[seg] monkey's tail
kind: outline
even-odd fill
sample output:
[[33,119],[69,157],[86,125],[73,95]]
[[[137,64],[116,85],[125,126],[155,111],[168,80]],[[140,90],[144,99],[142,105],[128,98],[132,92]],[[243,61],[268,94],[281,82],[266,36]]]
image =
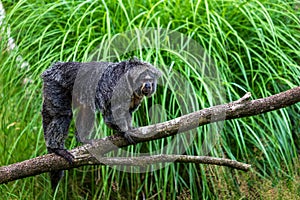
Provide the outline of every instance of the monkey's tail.
[[55,191],[57,187],[59,182],[63,176],[64,175],[64,171],[62,170],[56,170],[58,171],[53,171],[49,173],[50,177],[52,190]]

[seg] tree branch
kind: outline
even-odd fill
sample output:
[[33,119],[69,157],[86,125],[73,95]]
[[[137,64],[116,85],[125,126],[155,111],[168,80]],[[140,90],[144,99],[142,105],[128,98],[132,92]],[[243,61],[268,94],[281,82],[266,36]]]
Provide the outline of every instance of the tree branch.
[[222,158],[218,158],[207,156],[201,156],[179,155],[168,155],[163,154],[159,155],[146,156],[134,157],[103,157],[99,159],[99,163],[104,163],[107,165],[118,165],[137,166],[144,167],[151,164],[160,163],[174,162],[183,163],[189,163],[208,164],[224,166],[226,166],[240,170],[247,171],[250,169],[251,165],[228,159]]
[[[132,133],[137,143],[149,141],[164,138],[207,124],[214,122],[256,115],[282,108],[292,105],[300,101],[300,86],[287,91],[268,97],[255,100],[249,100],[251,95],[248,92],[245,96],[238,100],[227,104],[219,105],[208,108],[185,115],[169,121],[148,126],[138,128],[132,131]],[[87,165],[101,164],[101,162],[92,156],[89,152],[97,151],[97,155],[102,155],[118,148],[130,145],[124,137],[120,133],[91,142],[93,144],[87,144],[76,148],[70,151],[76,158],[72,165],[67,162],[62,158],[53,154],[49,154],[21,162],[6,166],[0,167],[0,184],[26,177],[35,175],[55,170],[59,170],[75,168],[80,166]],[[149,156],[144,163],[147,164],[151,159],[155,162],[168,162],[168,158],[176,156],[172,158],[178,158],[177,162],[190,162],[212,164],[217,164],[222,165],[234,167],[234,165],[227,164],[237,162],[235,161],[228,161],[227,159],[217,158],[210,158],[211,160],[207,162],[207,157],[196,156],[168,155],[158,155],[153,157]],[[134,161],[142,161],[146,157],[139,157],[135,158],[119,158],[117,162],[125,161],[130,164],[130,159],[137,159]],[[250,166],[245,164],[244,170],[248,170]],[[107,158],[103,157],[103,159],[117,159],[115,158]],[[113,164],[117,164],[114,160]]]

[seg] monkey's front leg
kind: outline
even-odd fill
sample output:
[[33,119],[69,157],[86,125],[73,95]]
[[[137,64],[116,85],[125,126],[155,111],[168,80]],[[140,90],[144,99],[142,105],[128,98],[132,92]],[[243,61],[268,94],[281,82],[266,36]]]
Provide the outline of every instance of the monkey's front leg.
[[135,128],[131,127],[126,131],[121,131],[122,135],[123,133],[125,138],[130,144],[136,144],[136,142],[133,138],[132,136],[133,136],[131,132],[131,131]]
[[124,136],[129,143],[132,144],[136,144],[136,142],[132,137],[131,131],[135,128],[132,127],[132,117],[130,113],[128,117],[127,115],[127,119],[126,117],[123,121],[124,122],[127,124],[127,129],[128,130],[122,129],[126,131],[121,131],[124,135]]
[[120,111],[115,113],[119,113],[119,115],[112,115],[104,116],[104,120],[107,125],[111,128],[123,134],[126,139],[130,144],[134,144],[136,143],[132,137],[131,133],[132,129],[135,129],[132,126],[132,118],[131,114],[125,111],[122,111],[118,110]]

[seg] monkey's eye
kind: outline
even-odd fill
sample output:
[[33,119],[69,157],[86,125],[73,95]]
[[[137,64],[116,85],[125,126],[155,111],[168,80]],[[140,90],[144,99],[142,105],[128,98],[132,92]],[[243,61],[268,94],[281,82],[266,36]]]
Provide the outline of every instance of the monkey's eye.
[[142,82],[145,83],[150,83],[148,82],[152,83],[153,81],[153,79],[142,79]]

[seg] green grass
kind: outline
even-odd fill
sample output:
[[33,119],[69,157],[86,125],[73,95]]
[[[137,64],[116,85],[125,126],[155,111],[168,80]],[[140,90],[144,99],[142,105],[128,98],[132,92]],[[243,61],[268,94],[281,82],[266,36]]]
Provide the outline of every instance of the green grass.
[[[91,59],[90,55],[97,49],[104,58],[105,50],[110,47],[107,41],[112,41],[118,34],[132,30],[148,28],[172,30],[191,38],[198,43],[209,58],[200,62],[206,66],[214,64],[215,68],[206,67],[205,73],[185,56],[169,49],[139,49],[124,55],[116,55],[122,60],[134,55],[161,67],[166,72],[162,80],[164,84],[159,86],[156,95],[144,102],[134,117],[135,124],[141,126],[174,118],[186,113],[206,107],[235,100],[244,95],[247,91],[251,92],[254,99],[272,95],[299,85],[300,69],[299,65],[300,41],[299,27],[300,7],[297,1],[232,1],[203,0],[199,1],[174,1],[106,1],[40,1],[22,0],[14,3],[9,1],[3,3],[7,13],[6,20],[11,29],[11,34],[19,48],[9,52],[6,47],[7,37],[1,33],[0,76],[0,162],[1,166],[35,157],[46,153],[43,137],[40,114],[42,85],[40,74],[55,61],[87,61]],[[139,199],[143,197],[157,199],[202,199],[228,198],[241,199],[250,198],[272,199],[276,198],[291,199],[299,198],[299,158],[297,152],[300,143],[299,134],[299,103],[291,107],[257,116],[227,121],[220,125],[225,127],[212,139],[211,134],[216,129],[215,125],[208,125],[197,129],[196,136],[186,150],[187,154],[200,155],[204,153],[202,142],[215,139],[216,142],[209,154],[218,157],[226,157],[253,164],[253,171],[245,173],[222,167],[190,164],[171,164],[159,170],[140,174],[123,172],[109,167],[83,167],[68,171],[60,185],[60,190],[53,196],[59,199]],[[0,186],[0,199],[52,199],[48,174],[36,176],[16,181]],[[130,153],[160,151],[161,146],[171,143],[171,137],[163,140],[126,148]],[[163,112],[152,116],[147,108],[157,103]],[[72,128],[66,147],[72,148],[77,145]],[[27,68],[22,68],[18,59],[20,55],[31,65]],[[101,118],[99,124],[106,134],[110,135]],[[174,145],[166,151],[172,153],[176,146]],[[141,43],[136,46],[144,47],[147,43]],[[185,88],[180,90],[183,83]]]

